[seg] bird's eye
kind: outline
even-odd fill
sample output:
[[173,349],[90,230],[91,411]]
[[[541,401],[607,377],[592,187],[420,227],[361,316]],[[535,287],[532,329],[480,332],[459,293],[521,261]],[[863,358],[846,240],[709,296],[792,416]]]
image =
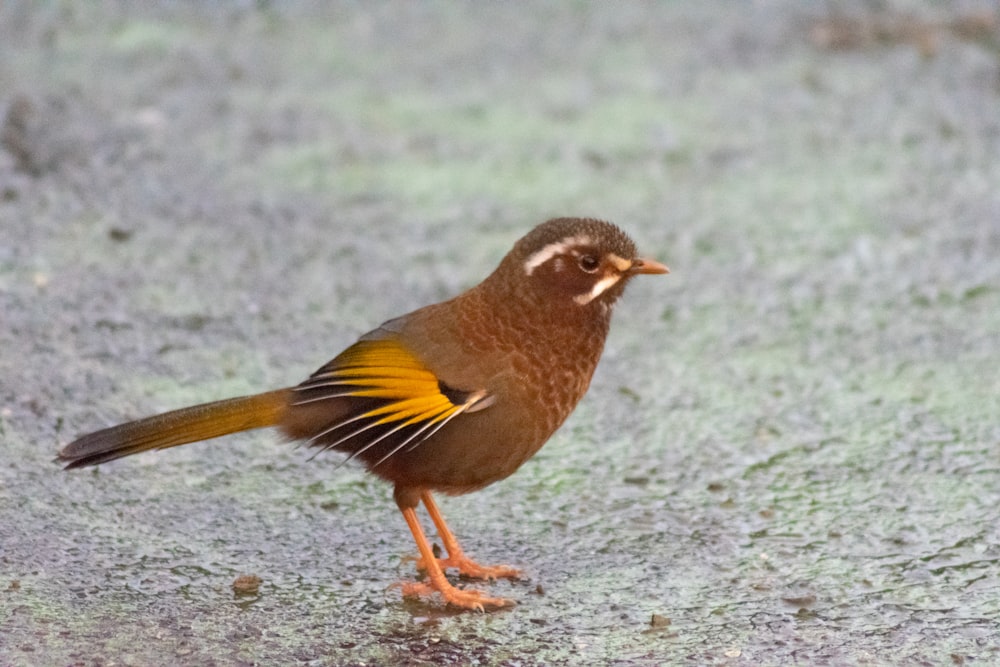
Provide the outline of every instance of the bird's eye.
[[579,258],[579,265],[582,270],[588,273],[593,273],[600,267],[600,261],[592,255],[584,255]]

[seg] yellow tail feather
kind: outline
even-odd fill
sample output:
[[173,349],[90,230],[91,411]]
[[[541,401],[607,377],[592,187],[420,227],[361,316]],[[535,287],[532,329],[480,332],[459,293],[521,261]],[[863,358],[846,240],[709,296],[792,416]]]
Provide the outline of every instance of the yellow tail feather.
[[58,454],[58,459],[67,463],[67,469],[93,465],[152,449],[162,449],[213,438],[241,431],[277,425],[288,406],[291,395],[291,389],[281,389],[256,395],[235,398],[184,408],[104,429],[81,437],[65,446]]

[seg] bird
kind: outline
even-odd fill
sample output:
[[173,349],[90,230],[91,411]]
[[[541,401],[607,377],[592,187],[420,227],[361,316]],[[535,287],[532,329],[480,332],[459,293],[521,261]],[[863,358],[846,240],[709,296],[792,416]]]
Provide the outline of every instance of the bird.
[[[399,583],[404,598],[438,598],[459,609],[483,611],[512,606],[516,602],[452,584],[444,572],[453,570],[466,577],[487,580],[520,578],[520,571],[507,565],[483,566],[465,554],[431,494],[461,495],[506,478],[537,452],[567,418],[587,390],[605,344],[613,307],[633,276],[670,273],[665,264],[638,256],[633,240],[616,224],[593,218],[562,217],[543,222],[521,238],[481,283],[454,297],[389,320],[364,335],[298,385],[174,410],[85,434],[61,448],[56,458],[69,469],[96,465],[149,450],[169,448],[253,429],[276,426],[288,439],[346,455],[342,461],[359,461],[369,472],[393,485],[393,497],[417,545],[423,579]],[[437,557],[416,512],[421,502],[435,527],[447,556]]]

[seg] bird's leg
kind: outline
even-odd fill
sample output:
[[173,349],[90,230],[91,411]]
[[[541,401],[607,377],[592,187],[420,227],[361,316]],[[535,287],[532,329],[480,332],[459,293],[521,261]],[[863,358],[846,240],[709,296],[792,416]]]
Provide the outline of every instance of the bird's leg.
[[501,598],[493,598],[478,590],[458,589],[448,582],[433,552],[416,515],[415,507],[411,506],[405,507],[401,505],[400,509],[414,537],[429,581],[425,582],[403,582],[399,584],[405,597],[414,596],[429,595],[437,592],[448,603],[461,608],[482,611],[488,608],[498,608],[514,605],[513,601]]
[[[520,577],[520,571],[505,565],[495,566],[485,566],[477,563],[465,555],[457,540],[447,525],[437,505],[429,491],[423,491],[420,497],[436,527],[439,536],[442,541],[447,552],[447,558],[437,559],[437,564],[441,569],[456,568],[461,575],[473,578],[492,580],[501,578],[516,579]],[[418,569],[428,569],[426,555],[422,554],[422,558],[417,564]]]

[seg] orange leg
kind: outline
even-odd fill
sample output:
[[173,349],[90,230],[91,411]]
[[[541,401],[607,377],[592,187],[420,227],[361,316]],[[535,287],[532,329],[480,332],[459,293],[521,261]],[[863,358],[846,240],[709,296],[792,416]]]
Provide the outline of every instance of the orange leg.
[[[460,574],[472,578],[492,580],[500,578],[516,579],[520,577],[520,572],[508,566],[485,566],[477,563],[465,555],[455,536],[448,527],[430,492],[424,491],[420,496],[434,524],[448,554],[447,558],[437,559],[437,564],[441,569],[456,568]],[[421,554],[422,558],[417,563],[418,569],[428,570],[426,555]]]
[[441,569],[416,515],[414,507],[404,507],[401,511],[413,535],[430,582],[404,582],[400,584],[404,596],[418,596],[439,593],[445,602],[461,608],[482,611],[486,608],[497,608],[514,605],[512,601],[500,598],[492,598],[477,590],[457,589],[449,583]]

